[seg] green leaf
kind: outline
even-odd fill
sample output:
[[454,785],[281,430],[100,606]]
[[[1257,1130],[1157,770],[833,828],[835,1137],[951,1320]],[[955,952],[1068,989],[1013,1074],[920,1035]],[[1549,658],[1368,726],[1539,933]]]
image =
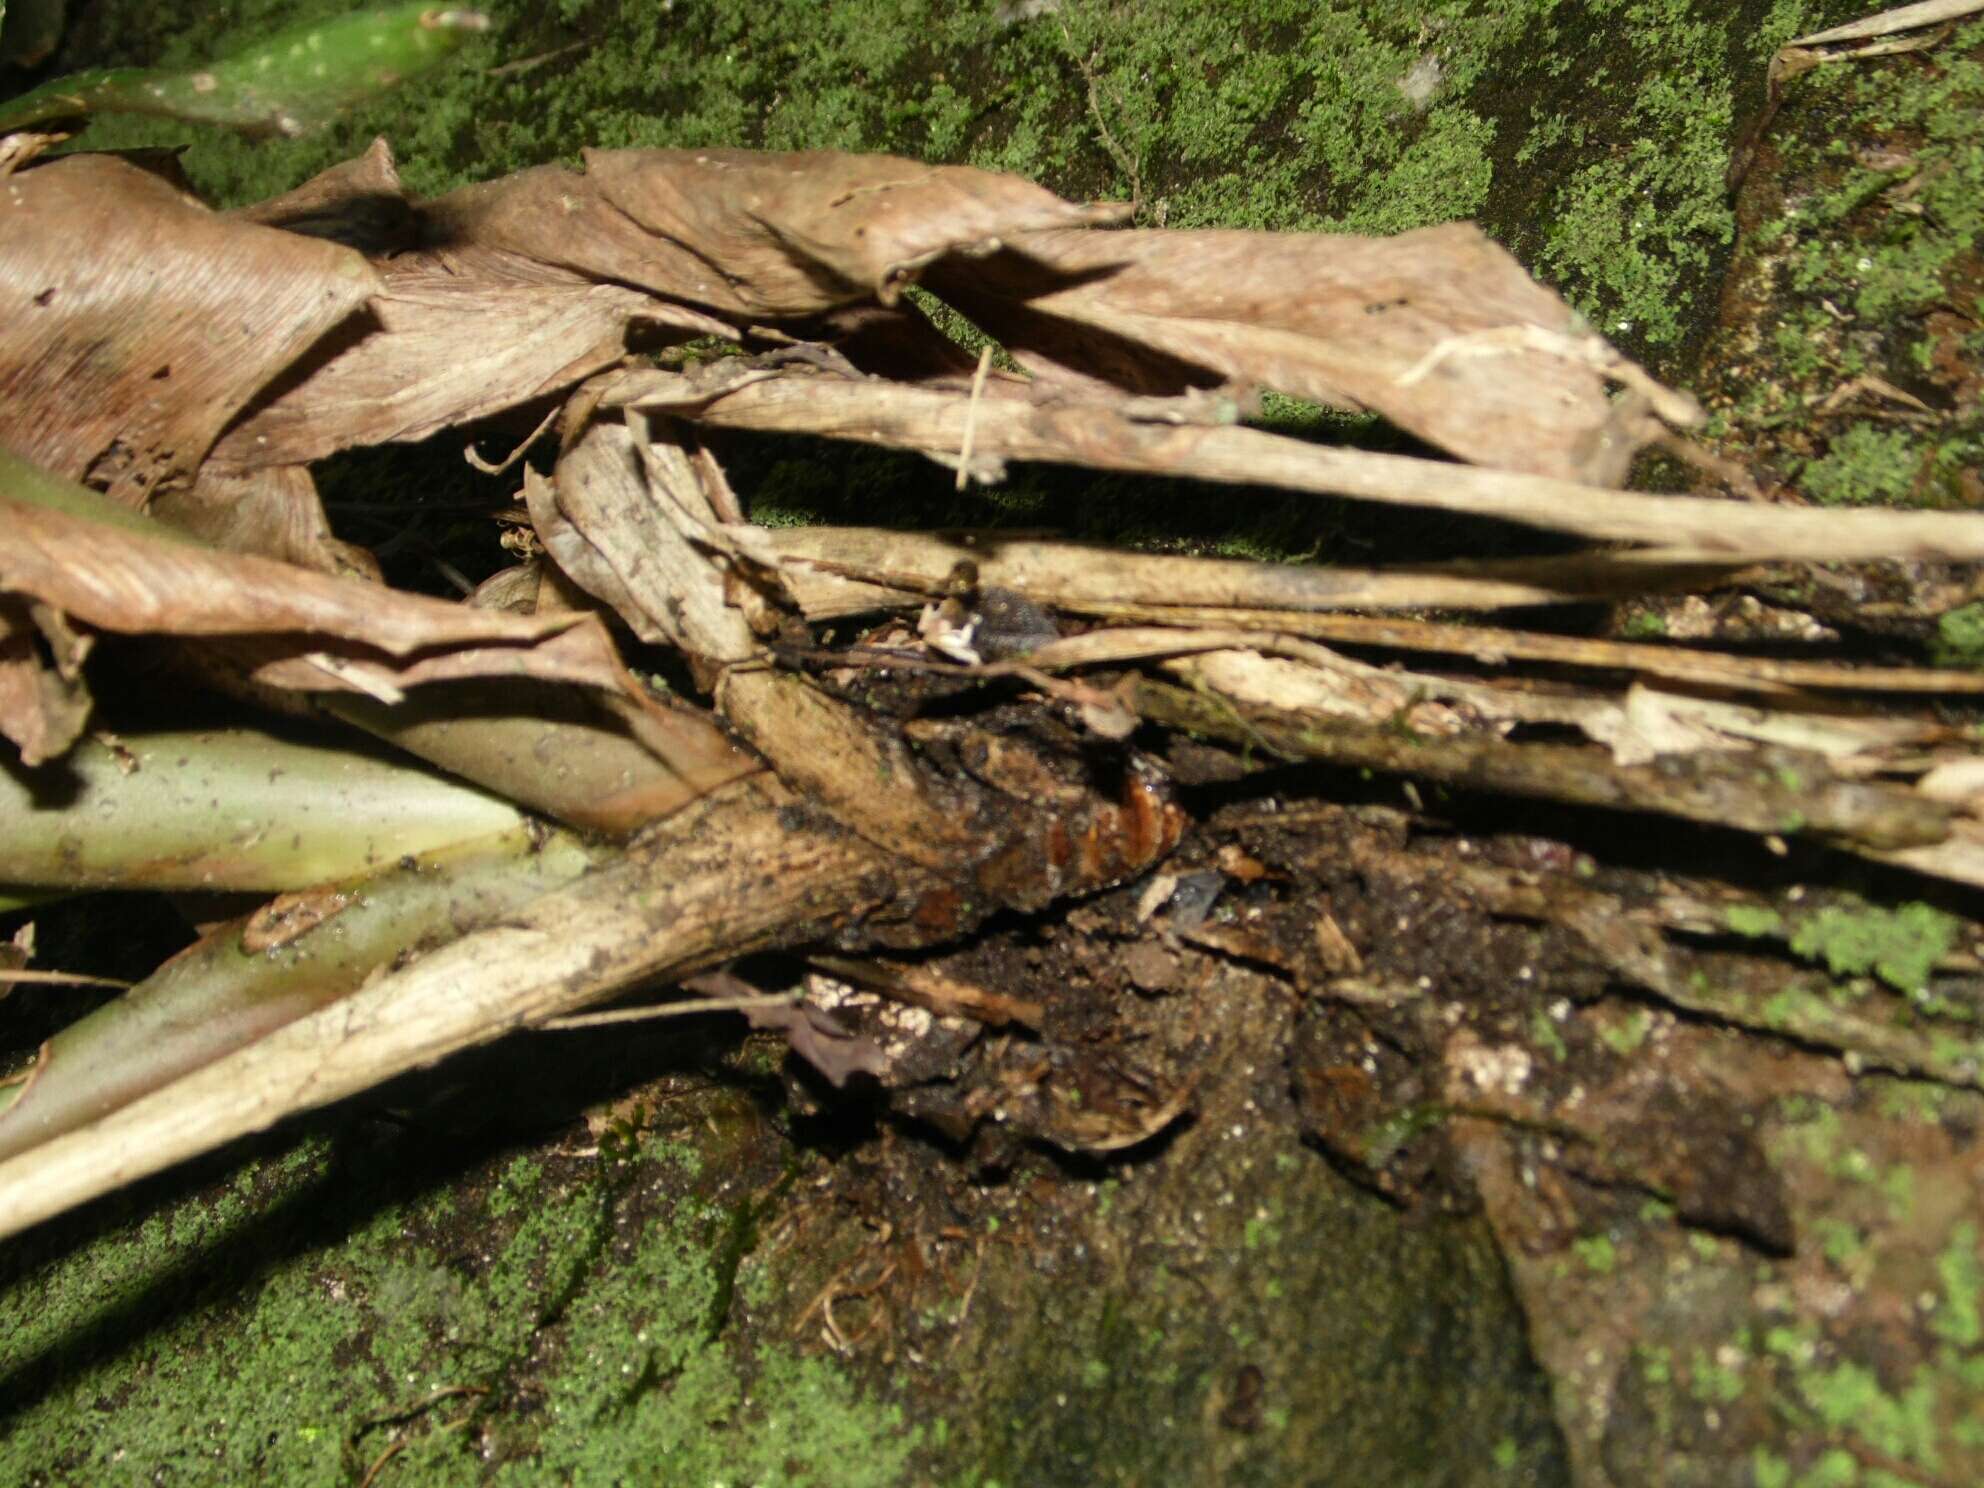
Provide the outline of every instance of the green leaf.
[[487,17],[476,11],[439,9],[427,3],[361,11],[338,19],[291,28],[206,67],[182,71],[118,69],[78,73],[45,84],[0,107],[0,131],[97,112],[132,112],[294,136],[320,126],[346,107],[383,92],[453,53],[471,34],[488,28]]

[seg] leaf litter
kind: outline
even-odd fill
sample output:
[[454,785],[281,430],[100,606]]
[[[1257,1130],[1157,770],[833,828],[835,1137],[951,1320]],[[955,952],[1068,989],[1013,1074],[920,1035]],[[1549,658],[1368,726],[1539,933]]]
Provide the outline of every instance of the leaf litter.
[[[124,1182],[461,1048],[770,946],[910,951],[955,941],[999,905],[1027,909],[1133,882],[1178,847],[1187,821],[1158,762],[1119,742],[1140,722],[1215,745],[1241,774],[1261,759],[1322,760],[1434,783],[1684,819],[1751,835],[1772,853],[1799,837],[1939,878],[1984,885],[1984,805],[1967,728],[1853,696],[1976,692],[1977,674],[1615,641],[1348,611],[1510,609],[1691,588],[1764,563],[1984,559],[1984,518],[1620,491],[1635,455],[1696,421],[1693,404],[1624,359],[1472,227],[1386,239],[1121,229],[1122,208],[1066,202],[1018,178],[881,156],[613,150],[421,202],[403,192],[384,144],[270,204],[219,218],[155,174],[109,159],[24,160],[12,174],[0,255],[35,338],[0,357],[0,385],[19,390],[0,435],[31,462],[6,465],[0,723],[34,760],[55,758],[83,725],[73,687],[96,634],[252,641],[249,681],[278,689],[356,693],[373,729],[424,696],[437,734],[451,728],[445,681],[515,677],[639,711],[653,702],[615,654],[622,644],[676,652],[709,711],[678,707],[686,785],[589,873],[313,1008],[0,1163],[0,1231],[11,1232]],[[755,527],[704,430],[823,436],[917,451],[977,482],[1030,460],[1486,515],[1603,545],[1571,556],[1361,570],[1132,553],[1062,542]],[[540,556],[523,590],[561,598],[532,616],[393,593],[324,524],[306,468],[328,454],[542,410],[559,435],[552,472],[521,475]],[[1882,1007],[1848,1007],[1750,968],[1756,990],[1706,992],[1676,923],[1569,876],[1479,870],[1444,885],[1492,914],[1554,925],[1584,960],[1668,1005],[1915,1075],[1975,1086],[1977,1054]],[[1501,1068],[1465,1025],[1441,1046],[1456,1144],[1487,1152],[1500,1128],[1580,1127],[1585,1176],[1656,1193],[1775,1254],[1795,1243],[1782,1201],[1716,1193],[1726,1162],[1603,1144],[1646,1118],[1645,1099],[1497,1105]],[[1076,1111],[1016,1054],[982,1075],[1045,1141],[1096,1154],[1140,1145],[1190,1111],[1194,1076],[1130,1081],[1113,1107]],[[1421,1019],[1327,913],[1290,940],[1179,916],[1172,945],[1311,977],[1374,1018]],[[988,987],[967,968],[864,962],[871,1001],[937,1005],[955,1058],[971,1022],[1052,1023],[1048,999]],[[1261,390],[1381,415],[1448,458],[1339,449],[1246,426]],[[837,1084],[858,1074],[891,1086],[914,1045],[815,1011],[767,1014]],[[1344,1124],[1349,1076],[1331,1073],[1302,1097],[1319,1139],[1385,1184],[1408,1147]],[[57,264],[50,213],[113,215],[123,199],[148,210],[143,254],[108,228],[102,255]],[[954,348],[903,294],[919,284],[1004,348],[1012,371]],[[920,627],[884,618],[855,650],[818,645],[807,623],[923,609]],[[1334,651],[1330,643],[1480,663],[1411,671]],[[992,1096],[968,1095],[927,1119],[964,1134],[983,1125]],[[1409,852],[1365,832],[1371,874],[1425,873]],[[918,717],[925,699],[996,698],[984,719]],[[666,767],[667,730],[633,736]]]

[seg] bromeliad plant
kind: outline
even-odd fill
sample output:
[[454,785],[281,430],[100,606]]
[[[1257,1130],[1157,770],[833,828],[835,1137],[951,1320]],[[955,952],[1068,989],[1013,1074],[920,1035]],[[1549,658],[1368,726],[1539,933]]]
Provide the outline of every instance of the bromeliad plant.
[[[363,11],[326,22],[298,25],[207,66],[183,70],[115,69],[76,73],[52,80],[0,105],[0,134],[107,113],[136,113],[255,132],[299,135],[325,123],[345,109],[384,92],[453,55],[468,36],[488,29],[487,17],[478,12],[407,4]],[[23,44],[26,61],[45,44]]]
[[[1984,555],[1984,519],[1966,515],[1808,510],[1617,490],[1637,449],[1696,416],[1466,225],[1389,239],[1120,229],[1121,208],[1070,202],[1016,177],[887,157],[616,150],[419,201],[383,144],[279,198],[222,218],[135,161],[11,153],[0,243],[0,726],[22,758],[0,806],[0,892],[200,884],[274,895],[39,1051],[0,1100],[0,1235],[239,1135],[466,1047],[653,981],[677,982],[750,950],[833,941],[844,951],[955,939],[995,908],[1035,909],[1148,870],[1186,827],[1160,772],[1127,742],[1141,725],[1234,737],[1246,747],[1822,841],[1919,872],[1984,883],[1984,824],[1939,784],[1931,720],[1845,720],[1807,701],[1818,690],[1984,691],[1976,674],[1787,661],[1343,612],[1531,606],[1647,592],[1765,560]],[[1377,571],[1142,555],[1040,542],[753,526],[705,431],[820,434],[925,453],[956,483],[998,481],[1011,461],[1042,461],[1481,513],[1605,545],[1573,556]],[[328,527],[309,472],[325,456],[544,409],[556,456],[520,478],[537,555],[460,604],[394,590]],[[105,107],[169,105],[242,126],[299,127],[414,61],[434,59],[474,18],[404,7],[281,38],[198,73],[113,73],[44,86],[0,116],[9,128]],[[229,734],[86,740],[93,696],[163,677],[311,714],[325,732],[309,746]],[[1256,388],[1380,413],[1450,459],[1327,448],[1242,423]],[[949,690],[1030,701],[1029,725],[867,707],[845,677],[876,665]],[[1329,650],[1329,639],[1638,678],[1629,688],[1380,669]],[[898,610],[921,615],[880,649],[816,650],[808,624]],[[1876,1041],[1890,1066],[1950,1067],[1930,1034],[1827,1025],[1805,1037]],[[1007,355],[966,354],[905,297],[917,284],[969,319]],[[626,647],[687,671],[697,702],[662,697],[622,663]],[[165,670],[137,674],[120,636],[164,641]],[[1769,709],[1683,696],[1672,682],[1759,693]],[[247,818],[266,778],[317,782]],[[817,1051],[830,1028],[788,1008],[795,1047]],[[97,823],[143,848],[136,861],[111,854]],[[734,350],[700,363],[681,348],[712,337]],[[1531,724],[1586,741],[1518,739]],[[1087,1135],[1103,1151],[1147,1130]]]

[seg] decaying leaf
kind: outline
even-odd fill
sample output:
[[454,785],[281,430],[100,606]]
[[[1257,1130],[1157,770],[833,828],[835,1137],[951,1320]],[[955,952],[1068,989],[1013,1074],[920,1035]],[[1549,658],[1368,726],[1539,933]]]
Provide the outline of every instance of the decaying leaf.
[[380,289],[368,313],[313,350],[294,378],[279,386],[219,442],[214,463],[233,470],[307,463],[347,447],[421,440],[439,431],[563,391],[623,358],[628,324],[637,321],[670,331],[675,340],[729,332],[727,325],[685,308],[668,306],[638,291],[495,255],[462,256],[451,260],[416,252],[379,264]]
[[[1638,393],[1620,401],[1607,397],[1607,375],[1650,386],[1650,381],[1580,324],[1570,308],[1471,224],[1450,224],[1387,238],[1229,231],[1041,232],[1026,234],[992,257],[934,264],[927,284],[1006,345],[1029,372],[1092,397],[1099,387],[1167,397],[1197,387],[1267,388],[1339,407],[1370,411],[1471,462],[1612,486],[1622,480],[1636,450],[1658,429],[1646,418],[1652,400]],[[1664,409],[1689,418],[1689,404],[1668,394]]]
[[703,482],[708,468],[679,442],[662,433],[657,440],[642,440],[616,419],[568,427],[554,483],[527,473],[525,493],[539,538],[567,576],[608,605],[644,640],[670,642],[694,656],[721,662],[742,661],[758,648],[742,613],[729,604],[714,529],[718,516]]
[[822,151],[789,154],[715,149],[585,151],[583,174],[558,166],[541,167],[441,197],[423,208],[424,240],[439,248],[475,246],[566,269],[589,279],[634,284],[664,298],[699,305],[719,315],[775,320],[809,316],[871,299],[889,305],[920,270],[946,254],[984,255],[1018,232],[1122,221],[1127,207],[1072,204],[1021,178],[964,167],[929,165],[897,157]]
[[66,751],[80,734],[88,718],[92,701],[80,667],[89,647],[89,637],[77,635],[55,611],[44,605],[24,603],[13,596],[0,595],[0,732],[19,748],[24,765],[33,767]]
[[221,218],[149,171],[110,156],[84,155],[39,162],[8,177],[0,191],[0,321],[9,331],[0,355],[0,444],[61,476],[86,481],[126,505],[139,506],[162,484],[189,481],[224,426],[300,354],[378,293],[381,282],[360,254],[330,243]]
[[421,681],[490,674],[548,677],[613,690],[632,687],[599,623],[578,615],[532,618],[464,607],[258,557],[207,549],[136,513],[122,511],[86,490],[54,482],[0,450],[0,515],[9,539],[0,549],[0,591],[27,596],[96,628],[123,633],[239,638],[257,643],[254,677],[275,686],[308,691],[391,691]]
[[150,503],[152,515],[216,548],[254,554],[325,573],[384,582],[377,562],[368,551],[338,538],[332,532],[307,466],[271,466],[250,472],[230,472],[209,461],[190,487],[163,491]]

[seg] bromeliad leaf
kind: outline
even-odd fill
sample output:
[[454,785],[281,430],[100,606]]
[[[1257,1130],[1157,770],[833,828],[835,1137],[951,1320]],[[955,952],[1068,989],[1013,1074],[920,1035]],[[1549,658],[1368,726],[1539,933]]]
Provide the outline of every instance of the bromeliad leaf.
[[138,113],[292,136],[304,134],[353,104],[385,91],[452,54],[471,34],[487,29],[488,19],[479,12],[407,3],[291,28],[208,66],[186,70],[112,69],[73,74],[47,83],[0,107],[0,132],[49,120],[106,112]]

